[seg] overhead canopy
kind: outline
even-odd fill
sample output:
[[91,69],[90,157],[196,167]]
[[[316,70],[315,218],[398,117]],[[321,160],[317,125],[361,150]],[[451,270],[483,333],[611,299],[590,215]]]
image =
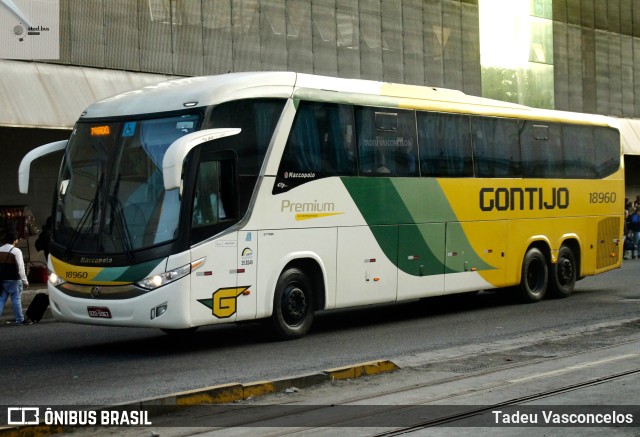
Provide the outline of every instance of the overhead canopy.
[[[24,61],[0,60],[0,126],[70,129],[85,109],[96,101],[133,89],[167,80],[171,77],[165,75],[53,64]],[[640,155],[640,120],[632,119],[612,118],[620,130],[622,142],[623,154]]]
[[632,155],[640,155],[640,120],[634,119],[615,119],[615,123],[620,130],[623,154]]
[[134,88],[138,88],[169,79],[164,75],[121,71],[94,68],[8,60],[0,60],[0,126],[51,128],[67,129],[72,127],[84,109],[96,101]]

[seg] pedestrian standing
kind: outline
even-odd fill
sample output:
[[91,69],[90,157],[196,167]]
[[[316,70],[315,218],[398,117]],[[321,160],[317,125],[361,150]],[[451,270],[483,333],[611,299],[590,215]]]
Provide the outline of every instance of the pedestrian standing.
[[635,259],[638,257],[638,246],[640,243],[640,208],[633,208],[629,216],[628,223],[628,227],[629,231],[633,233],[633,240],[635,245],[635,249],[632,253],[632,258]]
[[21,250],[15,247],[19,240],[15,232],[8,232],[0,249],[0,314],[6,301],[10,297],[12,302],[13,310],[17,325],[30,324],[30,321],[25,320],[22,309],[21,299],[23,288],[29,286],[25,271],[24,259]]

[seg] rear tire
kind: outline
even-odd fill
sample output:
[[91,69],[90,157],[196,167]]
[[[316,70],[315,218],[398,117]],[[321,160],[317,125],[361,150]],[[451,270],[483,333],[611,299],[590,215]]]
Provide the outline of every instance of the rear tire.
[[277,338],[285,340],[300,338],[307,333],[314,319],[314,311],[313,292],[311,284],[308,278],[302,270],[298,268],[290,268],[282,273],[277,282],[274,297],[273,313],[270,320],[272,330]]
[[576,259],[571,249],[566,246],[562,246],[559,251],[556,263],[551,266],[551,279],[549,283],[549,292],[552,297],[559,298],[565,298],[571,295],[575,286],[577,275]]
[[543,253],[538,248],[530,248],[526,254],[523,261],[521,276],[521,282],[519,286],[519,297],[521,302],[526,303],[533,303],[538,302],[543,299],[547,289],[548,283],[548,267],[546,259]]

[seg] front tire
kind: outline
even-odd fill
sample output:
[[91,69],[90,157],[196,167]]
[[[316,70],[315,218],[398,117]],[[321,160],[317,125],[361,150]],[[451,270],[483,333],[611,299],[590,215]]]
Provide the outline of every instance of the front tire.
[[562,246],[559,251],[556,263],[551,266],[551,279],[549,285],[549,292],[552,297],[559,298],[565,298],[571,295],[575,286],[577,275],[577,268],[575,256],[570,248],[566,246]]
[[526,254],[523,261],[521,276],[521,282],[519,286],[519,294],[520,300],[524,303],[533,303],[538,302],[543,299],[547,289],[548,283],[548,267],[546,259],[543,253],[538,248],[531,248]]
[[288,340],[302,337],[307,333],[313,321],[314,315],[314,307],[312,287],[310,281],[303,271],[297,268],[290,268],[282,273],[277,282],[274,297],[273,313],[271,317],[271,327],[276,337],[280,339]]

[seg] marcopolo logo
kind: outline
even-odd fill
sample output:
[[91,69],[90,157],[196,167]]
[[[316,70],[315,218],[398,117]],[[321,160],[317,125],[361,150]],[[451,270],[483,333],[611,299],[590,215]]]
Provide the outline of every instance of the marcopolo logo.
[[304,179],[315,178],[316,174],[313,172],[285,172],[284,174],[284,178],[287,179]]
[[27,60],[40,59],[59,59],[59,0],[0,0],[0,58],[21,59]]

